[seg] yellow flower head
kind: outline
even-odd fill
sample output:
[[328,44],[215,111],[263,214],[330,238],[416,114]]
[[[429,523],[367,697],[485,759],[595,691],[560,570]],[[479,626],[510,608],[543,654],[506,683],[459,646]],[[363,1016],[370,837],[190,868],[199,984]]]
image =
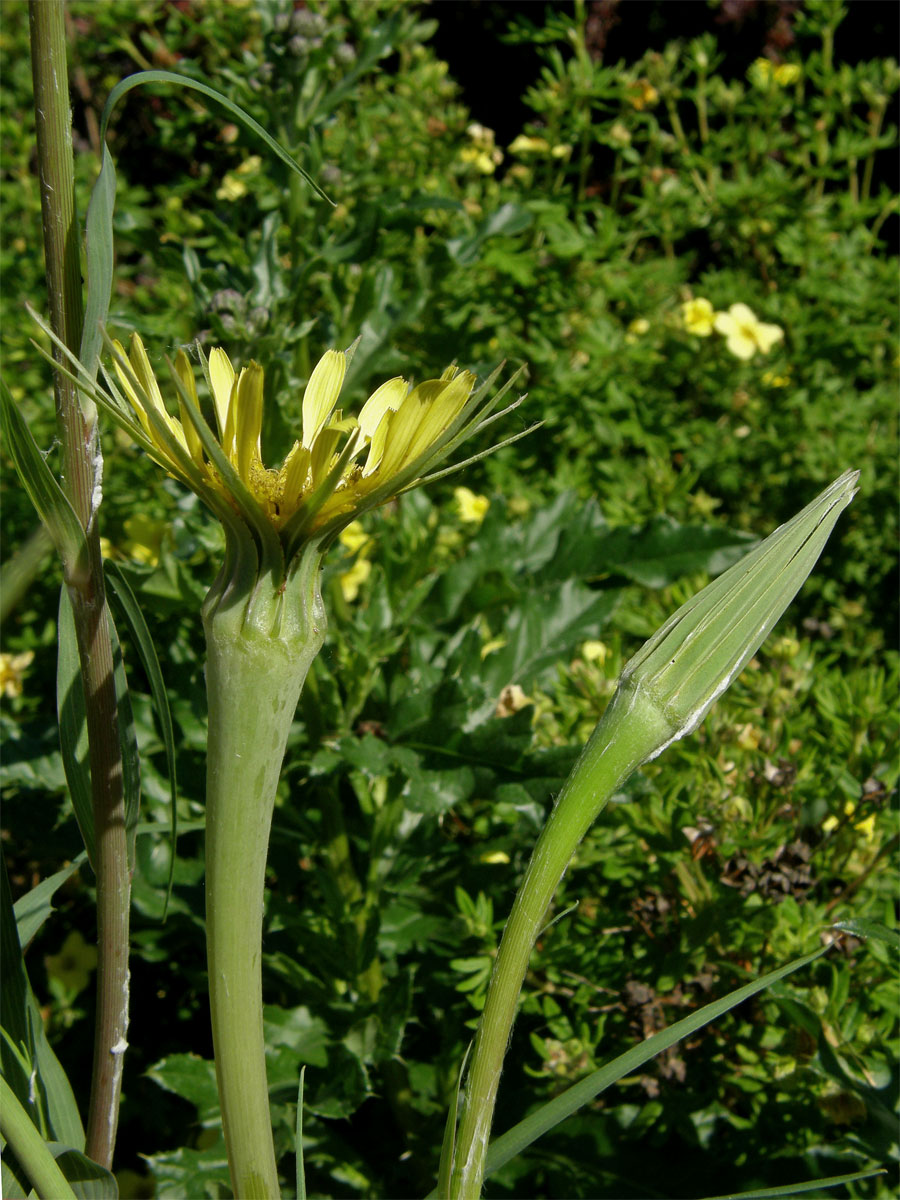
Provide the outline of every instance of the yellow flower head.
[[784,337],[783,330],[777,325],[760,322],[751,309],[743,303],[737,303],[730,306],[728,311],[715,314],[714,328],[725,337],[728,350],[737,357],[743,360],[750,360],[758,351],[767,355],[774,345]]
[[794,63],[786,63],[778,65],[775,69],[774,74],[775,81],[779,86],[786,87],[791,85],[799,80],[801,76],[801,69],[799,65]]
[[466,487],[457,487],[454,491],[454,498],[456,502],[457,511],[461,521],[469,524],[480,525],[484,518],[490,505],[489,499],[482,495],[477,495]]
[[711,302],[707,299],[699,297],[685,302],[681,305],[681,314],[684,327],[691,334],[701,337],[707,337],[713,332],[715,315]]
[[517,155],[547,155],[550,151],[550,144],[542,137],[533,137],[520,133],[509,146],[510,153]]
[[59,982],[65,991],[77,994],[86,988],[90,980],[90,972],[96,968],[98,956],[97,947],[87,944],[80,932],[72,931],[67,937],[58,955],[45,957],[45,966],[49,977]]
[[761,90],[767,90],[773,80],[775,73],[775,67],[772,61],[763,57],[757,57],[747,70],[747,77],[750,83]]
[[0,653],[0,694],[9,698],[13,698],[21,695],[23,691],[23,680],[26,669],[34,659],[34,652],[29,650],[18,654]]
[[113,398],[97,394],[103,405],[158,464],[197,493],[229,529],[235,513],[271,549],[273,530],[288,561],[303,542],[319,539],[324,548],[359,515],[436,476],[426,473],[466,439],[520,403],[488,416],[513,380],[486,403],[484,397],[498,370],[476,391],[474,374],[452,367],[414,387],[398,376],[374,390],[356,416],[344,415],[338,404],[350,354],[329,349],[314,368],[298,408],[299,435],[280,467],[270,468],[263,463],[261,440],[264,397],[264,369],[254,361],[236,371],[224,350],[216,348],[200,358],[215,420],[215,434],[201,415],[197,381],[187,353],[179,349],[173,370],[179,416],[170,415],[140,337],[133,333],[128,354],[119,342],[111,341],[114,371],[104,373]]
[[345,600],[349,603],[353,602],[358,596],[361,586],[368,581],[372,570],[371,562],[360,556],[349,570],[341,574],[339,578],[340,586]]

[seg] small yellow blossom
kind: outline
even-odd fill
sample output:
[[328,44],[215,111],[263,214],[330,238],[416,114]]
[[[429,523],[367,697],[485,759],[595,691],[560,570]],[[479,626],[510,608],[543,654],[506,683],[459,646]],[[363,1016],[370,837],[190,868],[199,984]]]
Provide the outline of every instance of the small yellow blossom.
[[627,147],[632,142],[632,136],[627,127],[622,122],[617,121],[609,129],[607,135],[607,141],[609,145],[621,149]]
[[715,315],[714,328],[725,337],[728,350],[737,357],[743,360],[750,360],[758,351],[767,355],[774,345],[784,337],[783,331],[778,325],[762,323],[747,305],[741,303],[731,304],[728,312],[720,312]]
[[557,143],[552,146],[551,151],[551,157],[558,159],[563,159],[567,158],[571,155],[572,149],[571,144],[565,143]]
[[603,666],[607,659],[609,654],[609,648],[605,643],[599,640],[588,640],[581,646],[581,656],[587,663],[596,663],[599,667]]
[[480,857],[480,861],[486,864],[509,864],[510,858],[506,852],[501,851],[485,852]]
[[494,714],[497,718],[505,718],[513,715],[525,707],[533,703],[518,684],[509,684],[502,689]]
[[875,814],[873,813],[854,825],[855,829],[862,834],[865,840],[869,841],[873,840],[875,824]]
[[747,70],[747,77],[750,83],[762,90],[767,90],[773,80],[775,72],[775,67],[771,60],[763,57],[757,57]]
[[709,337],[714,330],[715,313],[711,303],[707,298],[698,297],[684,302],[681,306],[681,314],[684,327],[688,332],[696,336],[703,337]]
[[359,521],[353,521],[340,532],[339,541],[346,549],[352,553],[360,552],[364,554],[369,546],[372,540]]
[[473,165],[483,174],[492,174],[495,170],[497,164],[489,153],[474,146],[470,147],[464,147],[460,152],[460,158],[464,163]]
[[774,388],[783,388],[788,386],[790,382],[790,373],[788,369],[781,373],[771,369],[769,369],[762,373],[762,382],[767,386]]
[[659,96],[657,89],[646,79],[639,79],[627,88],[627,97],[633,108],[640,112],[647,107],[651,107],[657,103]]
[[122,526],[127,537],[120,548],[133,560],[151,566],[158,565],[162,541],[167,526],[164,521],[139,514],[125,520]]
[[454,489],[454,496],[460,520],[467,524],[480,525],[490,506],[490,500],[485,496],[476,494],[466,487],[462,486]]
[[349,570],[339,575],[339,582],[345,600],[350,603],[357,599],[360,589],[368,580],[371,574],[372,568],[371,562],[360,556]]
[[58,955],[48,956],[44,960],[48,977],[59,982],[66,992],[77,994],[86,988],[90,980],[90,972],[96,968],[98,956],[97,948],[86,943],[80,932],[72,931],[67,937]]
[[241,199],[248,191],[247,184],[234,173],[230,172],[224,176],[221,184],[216,191],[216,198],[222,200],[233,203]]
[[509,146],[510,153],[515,155],[546,154],[550,152],[550,144],[543,138],[519,134]]
[[775,67],[774,76],[775,81],[779,86],[786,87],[792,85],[800,79],[801,75],[801,69],[798,64],[790,63],[785,63]]
[[34,659],[34,652],[30,650],[18,654],[0,653],[0,695],[12,698],[22,695],[23,689],[23,680],[26,669]]
[[645,318],[639,317],[632,320],[627,327],[627,333],[632,341],[648,332],[651,327],[650,322]]

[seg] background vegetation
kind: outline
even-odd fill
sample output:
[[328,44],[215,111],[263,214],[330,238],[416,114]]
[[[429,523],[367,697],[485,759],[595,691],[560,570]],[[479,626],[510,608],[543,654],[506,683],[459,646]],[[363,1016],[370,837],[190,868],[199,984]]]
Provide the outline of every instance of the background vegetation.
[[[501,926],[548,805],[603,708],[623,661],[675,606],[849,466],[861,468],[861,490],[788,619],[697,733],[643,770],[582,845],[533,962],[500,1093],[497,1131],[616,1053],[736,983],[814,946],[827,923],[854,915],[896,927],[897,771],[896,447],[897,331],[896,63],[845,39],[845,9],[838,3],[689,5],[692,36],[679,39],[658,4],[442,5],[394,3],[72,2],[69,12],[78,176],[84,208],[96,168],[98,114],[111,86],[130,71],[155,65],[209,80],[239,102],[299,157],[336,203],[330,208],[194,95],[138,89],[118,109],[111,146],[119,171],[116,330],[139,329],[156,362],[195,337],[266,365],[269,462],[292,441],[303,383],[322,350],[361,338],[345,391],[348,407],[389,374],[428,375],[453,360],[483,373],[501,359],[529,364],[523,422],[544,419],[540,433],[467,472],[468,495],[438,486],[375,517],[326,569],[329,639],[304,692],[272,836],[264,968],[277,1148],[289,1152],[298,1067],[307,1063],[307,1173],[312,1195],[413,1197],[432,1188],[447,1103],[482,999]],[[840,948],[625,1082],[489,1180],[490,1196],[694,1196],[767,1186],[896,1162],[898,987],[884,946],[846,938]],[[173,898],[162,920],[170,853],[164,756],[138,659],[126,649],[144,770],[144,821],[134,882],[133,1012],[118,1153],[122,1196],[227,1196],[227,1180],[210,1057],[202,921],[203,672],[199,607],[221,551],[219,530],[198,505],[108,428],[102,530],[141,601],[163,662],[179,738],[179,836]],[[48,554],[25,592],[11,595],[2,634],[4,845],[16,896],[79,853],[54,726],[58,568]],[[3,373],[44,447],[54,440],[51,390],[21,303],[44,296],[25,4],[3,4]],[[87,868],[67,884],[26,958],[55,1047],[81,1095],[90,1076],[92,879]],[[771,351],[743,360],[685,304],[704,298],[717,312],[741,302],[784,333]],[[439,47],[467,71],[466,42],[494,63],[492,96],[474,112]],[[8,557],[25,543],[35,524],[27,499],[6,471],[2,516]],[[892,1195],[896,1179],[854,1184],[852,1196]],[[631,52],[644,23],[658,48]]]

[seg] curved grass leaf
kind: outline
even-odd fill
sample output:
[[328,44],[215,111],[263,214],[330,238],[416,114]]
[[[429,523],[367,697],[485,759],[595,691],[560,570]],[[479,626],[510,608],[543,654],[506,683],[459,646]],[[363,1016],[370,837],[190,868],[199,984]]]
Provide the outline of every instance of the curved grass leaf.
[[177,793],[175,747],[172,720],[164,680],[153,641],[139,604],[129,584],[117,566],[107,559],[104,563],[105,576],[111,594],[117,602],[130,628],[149,683],[163,739],[169,777],[171,808],[171,857],[165,904],[167,909],[171,895],[176,857],[175,848],[177,837]]
[[840,1186],[855,1181],[887,1173],[879,1168],[838,1176],[829,1177],[806,1182],[713,1197],[706,1200],[766,1200],[812,1192]]
[[651,1037],[568,1089],[492,1142],[487,1157],[485,1176],[493,1173],[545,1133],[560,1123],[609,1087],[685,1037],[719,1017],[745,1000],[812,962],[826,952],[826,946],[787,964],[707,1005]]
[[[91,380],[96,378],[102,341],[100,330],[107,320],[113,282],[114,260],[113,216],[116,192],[116,175],[114,163],[106,145],[106,132],[110,116],[117,101],[134,87],[152,83],[167,83],[182,86],[199,92],[218,104],[259,137],[276,157],[305,180],[323,200],[333,203],[317,183],[260,124],[239,106],[212,87],[186,76],[162,70],[150,70],[136,73],[120,81],[109,94],[102,113],[100,135],[102,146],[101,168],[91,194],[86,223],[87,273],[87,296],[84,328],[79,356]],[[89,403],[82,394],[82,405]]]

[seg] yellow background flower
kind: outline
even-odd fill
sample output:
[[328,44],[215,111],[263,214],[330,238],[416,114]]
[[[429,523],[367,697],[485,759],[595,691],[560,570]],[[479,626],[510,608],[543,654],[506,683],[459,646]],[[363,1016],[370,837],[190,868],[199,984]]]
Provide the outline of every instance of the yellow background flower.
[[684,327],[688,332],[696,336],[705,337],[710,336],[714,329],[715,313],[711,302],[707,299],[700,297],[684,302],[681,306],[681,314]]
[[57,981],[68,992],[77,994],[86,988],[90,980],[90,973],[96,969],[98,954],[97,947],[87,944],[80,932],[72,931],[67,937],[58,955],[45,956],[45,966],[49,977]]
[[715,317],[715,329],[725,337],[727,346],[730,352],[742,360],[750,360],[758,351],[767,355],[774,345],[784,337],[783,331],[778,325],[762,323],[747,305],[739,302],[730,306],[729,311],[717,313]]

